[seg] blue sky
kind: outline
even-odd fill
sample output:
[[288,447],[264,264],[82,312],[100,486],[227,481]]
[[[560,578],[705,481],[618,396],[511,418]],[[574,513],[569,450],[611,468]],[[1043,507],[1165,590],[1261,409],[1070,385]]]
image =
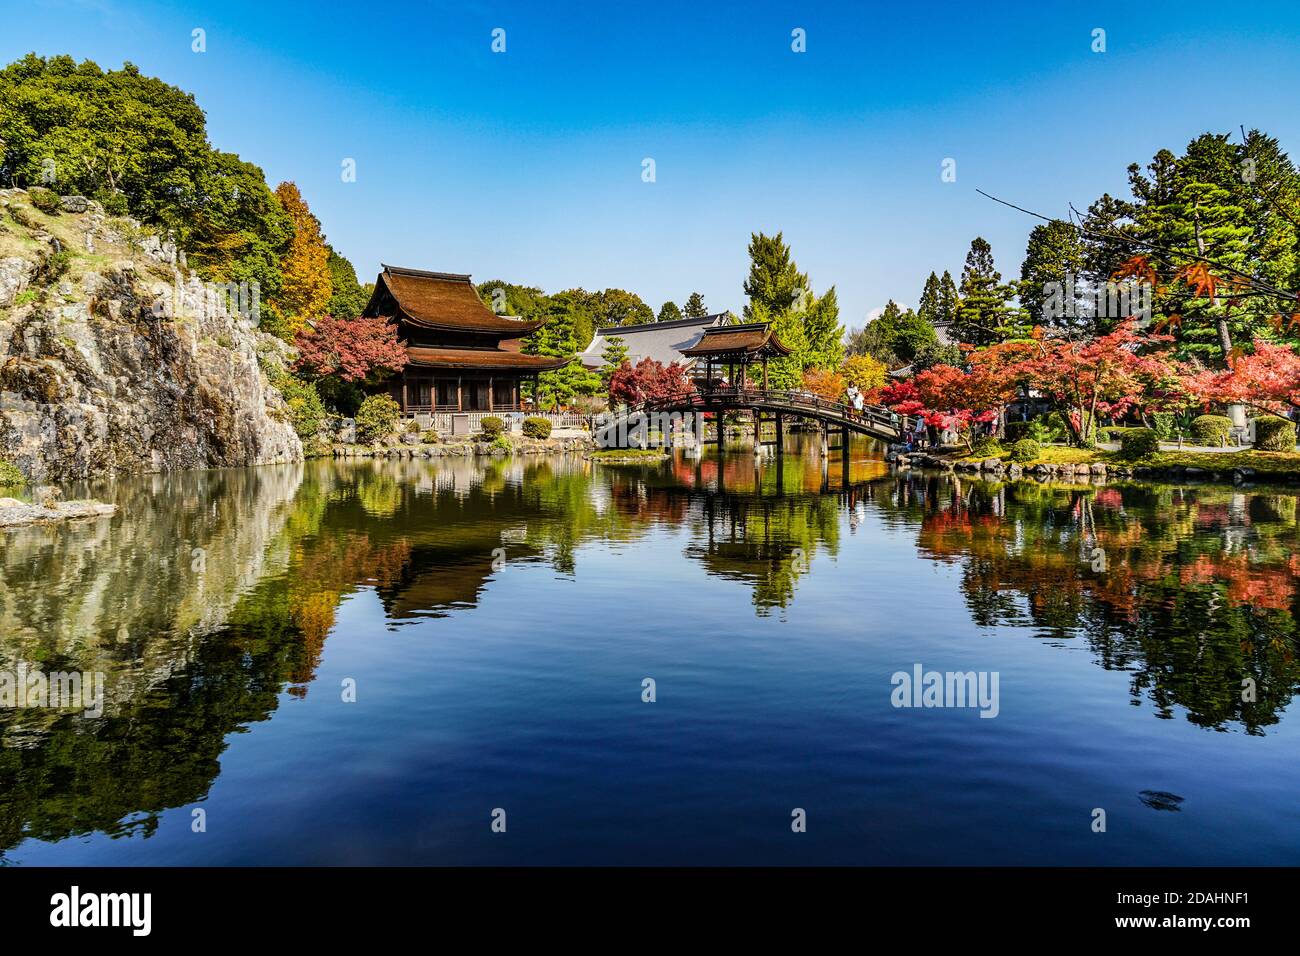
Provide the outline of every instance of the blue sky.
[[[1200,131],[1260,127],[1300,159],[1300,3],[702,3],[418,3],[130,2],[119,0],[24,0],[3,10],[0,57],[64,53],[116,68],[125,60],[194,94],[207,113],[212,142],[262,166],[270,183],[297,182],[333,242],[369,280],[381,261],[537,285],[544,289],[621,287],[638,293],[655,308],[699,289],[712,309],[742,309],[749,233],[783,231],[817,292],[836,285],[844,324],[855,327],[890,297],[912,305],[930,269],[959,271],[973,236],[988,238],[1003,275],[1017,274],[1032,220],[977,195],[976,187],[1052,215],[1085,206],[1103,192],[1125,193],[1125,168],[1164,147],[1179,150]],[[1106,53],[1091,52],[1094,27],[1106,30]],[[943,159],[956,159],[956,182],[940,181]],[[206,30],[207,52],[191,52],[193,29]],[[356,159],[357,182],[342,182],[341,162]],[[506,53],[491,52],[493,29],[506,30]],[[806,53],[791,50],[793,29],[806,30]],[[641,181],[646,157],[655,160],[656,182]]]

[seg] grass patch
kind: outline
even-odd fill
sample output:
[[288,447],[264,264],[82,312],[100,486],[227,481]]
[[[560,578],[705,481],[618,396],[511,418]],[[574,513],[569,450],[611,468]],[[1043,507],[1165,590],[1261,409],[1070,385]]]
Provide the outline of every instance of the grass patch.
[[1237,452],[1207,453],[1169,451],[1163,451],[1132,463],[1140,466],[1169,467],[1181,466],[1199,468],[1206,471],[1226,472],[1236,468],[1247,467],[1254,469],[1258,474],[1300,474],[1300,453],[1276,452],[1262,452],[1251,449]]
[[[1043,445],[1040,456],[1030,461],[1021,463],[1022,467],[1031,467],[1037,463],[1060,464],[1073,464],[1105,460],[1097,450],[1056,445]],[[998,455],[967,455],[953,459],[954,462],[976,463],[993,458],[1009,461],[1012,453],[1008,450]]]
[[594,450],[590,456],[595,460],[611,460],[620,461],[643,460],[652,460],[666,457],[667,452],[662,449],[620,449],[611,448]]

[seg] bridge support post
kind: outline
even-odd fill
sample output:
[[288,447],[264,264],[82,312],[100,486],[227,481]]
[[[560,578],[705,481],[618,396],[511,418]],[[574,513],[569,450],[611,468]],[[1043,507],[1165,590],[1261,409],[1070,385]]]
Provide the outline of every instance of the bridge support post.
[[755,455],[761,454],[762,446],[762,418],[760,409],[753,409],[752,413],[754,429],[754,451]]
[[775,437],[776,451],[778,455],[783,454],[783,416],[778,412],[775,417]]
[[829,447],[829,423],[823,421],[821,425],[821,454],[824,460],[828,457]]

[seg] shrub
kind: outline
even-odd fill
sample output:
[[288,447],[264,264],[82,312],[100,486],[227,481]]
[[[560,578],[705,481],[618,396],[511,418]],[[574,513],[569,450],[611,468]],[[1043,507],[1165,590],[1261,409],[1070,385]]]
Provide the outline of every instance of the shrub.
[[47,214],[56,214],[60,205],[60,197],[49,189],[37,187],[29,190],[29,197],[33,206],[40,211]]
[[1232,428],[1232,421],[1225,416],[1211,415],[1202,415],[1192,420],[1190,428],[1190,435],[1193,444],[1203,446],[1219,447],[1225,445]]
[[1171,412],[1157,412],[1150,415],[1152,426],[1161,440],[1168,441],[1174,439],[1178,429],[1177,416]]
[[1041,444],[1047,444],[1058,441],[1066,435],[1063,428],[1053,424],[1053,418],[1049,415],[1037,418],[1030,422],[1023,436],[1033,439]]
[[972,454],[978,456],[983,456],[987,457],[1000,455],[1004,450],[999,440],[994,436],[989,436],[985,435],[974,440],[972,447]]
[[327,411],[314,385],[287,374],[279,377],[275,384],[283,396],[289,409],[290,421],[299,437],[305,441],[314,440],[318,435],[327,416]]
[[124,193],[114,190],[105,190],[96,194],[95,198],[102,204],[106,214],[113,216],[126,216],[130,213],[127,199]]
[[1011,457],[1013,461],[1022,463],[1034,460],[1041,456],[1041,444],[1032,438],[1022,438],[1014,443],[1011,452]]
[[1296,427],[1290,420],[1276,416],[1260,416],[1255,421],[1255,449],[1263,451],[1277,451],[1294,452],[1296,444]]
[[52,284],[63,276],[68,270],[72,261],[72,254],[66,249],[62,249],[47,256],[40,265],[39,274],[44,282]]
[[0,458],[0,488],[9,487],[20,487],[26,484],[26,479],[21,471],[15,465]]
[[436,429],[430,428],[421,433],[421,442],[425,444],[436,444],[439,440],[439,436]]
[[390,396],[382,394],[370,395],[362,402],[355,415],[356,432],[358,441],[363,444],[373,444],[390,435],[396,428],[400,415],[400,407]]
[[1139,459],[1156,453],[1159,449],[1159,436],[1153,429],[1145,428],[1131,428],[1124,432],[1120,440],[1122,456],[1129,459]]
[[508,451],[512,450],[512,446],[508,437],[504,434],[498,434],[491,440],[491,447],[501,449]]
[[494,416],[486,416],[480,420],[480,426],[482,438],[489,441],[493,440],[502,434],[505,429],[505,423],[500,417]]
[[522,424],[522,434],[527,437],[538,439],[548,439],[552,430],[552,423],[546,418],[533,416],[525,419]]

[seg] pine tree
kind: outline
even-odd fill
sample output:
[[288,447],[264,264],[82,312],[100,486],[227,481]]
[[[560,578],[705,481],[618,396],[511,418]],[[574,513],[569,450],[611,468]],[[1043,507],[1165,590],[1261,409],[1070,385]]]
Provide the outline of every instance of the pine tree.
[[955,321],[959,297],[956,285],[949,271],[945,270],[940,283],[937,309],[934,321],[936,325],[946,326]]
[[[1025,258],[1022,265],[1019,299],[1031,323],[1061,327],[1072,327],[1080,321],[1074,308],[1065,308],[1065,299],[1082,279],[1083,259],[1083,244],[1073,223],[1058,220],[1034,226],[1028,239]],[[1047,317],[1045,307],[1050,298],[1062,305]],[[1048,287],[1054,283],[1058,294],[1052,297]]]
[[622,338],[617,336],[612,336],[606,340],[606,345],[602,352],[602,360],[603,364],[599,372],[603,390],[608,393],[610,380],[614,373],[629,358],[629,351]]
[[1008,305],[1015,292],[1015,287],[1001,284],[1001,274],[996,270],[990,244],[980,236],[972,241],[965,264],[959,293],[960,299],[951,333],[961,342],[977,346],[985,346],[1023,335],[1028,331],[1020,320],[1022,313]]
[[595,395],[602,387],[602,378],[598,373],[587,370],[574,356],[580,347],[578,343],[585,311],[585,303],[571,291],[548,297],[544,314],[545,322],[526,342],[525,349],[529,354],[573,358],[567,365],[555,371],[542,373],[539,377],[537,401],[539,408],[545,409],[569,403],[576,395]]
[[700,292],[692,292],[689,297],[683,311],[685,317],[694,318],[701,318],[709,315]]
[[833,285],[827,292],[817,299],[803,316],[805,347],[801,360],[804,368],[837,369],[844,360],[844,328],[839,323],[839,312],[836,291]]
[[675,303],[670,300],[663,303],[657,317],[657,322],[666,322],[679,320],[683,317],[681,311]]
[[926,280],[916,312],[920,317],[933,324],[939,312],[941,291],[939,278],[933,270]]

